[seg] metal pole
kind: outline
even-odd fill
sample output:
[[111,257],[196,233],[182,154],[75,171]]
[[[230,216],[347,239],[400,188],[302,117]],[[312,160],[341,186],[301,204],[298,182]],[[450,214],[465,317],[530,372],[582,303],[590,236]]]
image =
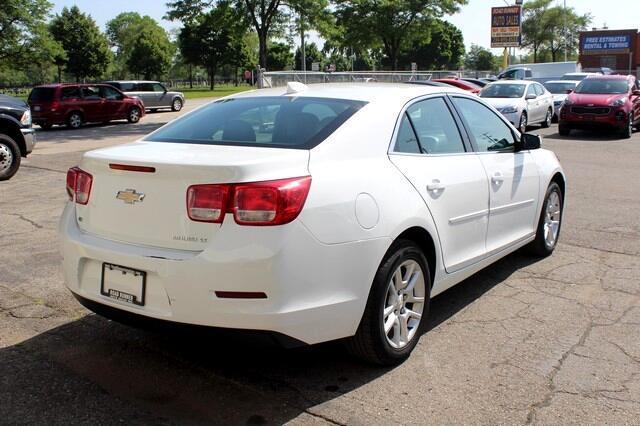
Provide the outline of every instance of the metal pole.
[[567,17],[566,0],[564,0],[563,13],[563,26],[564,44],[565,42],[564,51],[564,61],[567,62],[568,60],[568,56],[567,35],[567,21],[566,23]]

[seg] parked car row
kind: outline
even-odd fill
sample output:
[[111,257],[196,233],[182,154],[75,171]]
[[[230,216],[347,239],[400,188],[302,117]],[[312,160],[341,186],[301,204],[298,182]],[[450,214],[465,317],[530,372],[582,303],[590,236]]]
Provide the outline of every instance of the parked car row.
[[73,129],[81,127],[84,123],[97,122],[106,122],[125,119],[132,123],[138,122],[145,114],[147,110],[155,111],[159,109],[168,108],[174,111],[180,111],[184,105],[185,101],[184,95],[179,92],[169,92],[162,83],[146,81],[111,81],[101,84],[56,84],[39,86],[34,88],[29,95],[28,100],[34,123],[45,129],[49,129],[54,125],[65,125]]

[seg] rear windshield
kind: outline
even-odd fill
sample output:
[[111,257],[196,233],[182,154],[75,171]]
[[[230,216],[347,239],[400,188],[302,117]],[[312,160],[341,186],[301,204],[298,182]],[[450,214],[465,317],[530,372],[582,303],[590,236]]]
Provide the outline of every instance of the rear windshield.
[[524,94],[525,88],[525,84],[488,84],[480,93],[480,97],[487,98],[521,98]]
[[576,83],[563,83],[558,82],[554,83],[545,83],[544,85],[549,92],[553,94],[565,94],[569,91],[571,91],[575,89],[576,85]]
[[215,102],[169,124],[146,138],[146,141],[219,145],[257,146],[283,148],[310,149],[323,141],[366,103],[352,100],[281,96],[277,97],[262,97],[227,99]]
[[49,87],[41,87],[39,88],[34,88],[31,92],[29,96],[29,101],[40,102],[52,101],[54,97],[55,92],[55,88]]
[[629,83],[625,80],[599,79],[585,79],[576,87],[575,93],[582,94],[626,94],[629,90]]

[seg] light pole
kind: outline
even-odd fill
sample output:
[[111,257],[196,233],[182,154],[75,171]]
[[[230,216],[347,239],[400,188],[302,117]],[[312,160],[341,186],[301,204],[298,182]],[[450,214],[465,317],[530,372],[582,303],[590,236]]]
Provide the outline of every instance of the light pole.
[[568,53],[567,32],[567,17],[566,0],[564,0],[563,3],[563,25],[564,47],[564,61],[567,62],[568,60]]

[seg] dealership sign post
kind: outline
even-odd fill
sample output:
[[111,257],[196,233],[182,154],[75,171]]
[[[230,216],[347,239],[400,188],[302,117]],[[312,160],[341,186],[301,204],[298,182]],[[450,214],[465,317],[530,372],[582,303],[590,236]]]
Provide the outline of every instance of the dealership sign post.
[[504,48],[504,55],[503,68],[507,68],[508,64],[508,47],[521,47],[521,12],[522,10],[520,5],[505,7],[496,7],[492,8],[491,19],[491,48]]
[[509,7],[496,7],[492,8],[491,35],[491,48],[521,47],[521,6],[511,6]]

